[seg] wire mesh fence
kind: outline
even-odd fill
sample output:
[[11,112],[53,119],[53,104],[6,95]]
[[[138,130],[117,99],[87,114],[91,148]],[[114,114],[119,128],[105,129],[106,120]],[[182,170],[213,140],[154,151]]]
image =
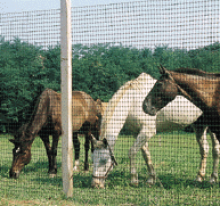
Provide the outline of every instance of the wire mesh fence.
[[[149,48],[153,49],[157,45],[168,45],[173,48],[190,49],[194,49],[199,47],[203,47],[212,43],[219,41],[219,1],[197,0],[199,1],[161,1],[146,1],[128,2],[112,4],[91,6],[86,7],[72,8],[72,18],[73,44],[82,44],[87,45],[103,43],[119,43],[125,46],[132,46],[138,48]],[[56,45],[60,40],[60,10],[45,10],[43,11],[35,11],[16,13],[6,13],[0,14],[0,33],[7,40],[12,40],[14,37],[18,37],[22,40],[45,47]]]
[[[190,126],[198,119],[202,112],[186,99],[179,97],[155,117],[145,114],[142,109],[144,99],[160,75],[157,67],[161,64],[170,70],[182,67],[197,68],[207,72],[219,72],[220,61],[220,20],[220,1],[186,0],[169,1],[161,0],[159,1],[140,1],[72,8],[73,70],[73,89],[87,93],[91,98],[84,94],[77,99],[87,101],[89,111],[94,118],[86,119],[85,108],[79,103],[73,107],[76,112],[73,117],[73,122],[79,125],[84,120],[83,124],[74,131],[73,139],[75,160],[73,180],[74,188],[74,198],[66,199],[62,193],[61,156],[61,142],[48,145],[49,142],[61,135],[60,119],[60,10],[38,11],[0,14],[0,62],[1,68],[0,149],[0,196],[3,205],[24,204],[41,205],[158,205],[219,205],[218,162],[219,142],[212,133],[202,136],[205,131],[194,133]],[[93,154],[87,151],[91,145],[90,132],[98,138],[97,130],[102,127],[98,142],[93,142],[96,147]],[[22,169],[18,176],[20,163]],[[115,159],[118,165],[113,165]],[[96,189],[91,187],[101,187]],[[55,119],[54,114],[58,115]]]

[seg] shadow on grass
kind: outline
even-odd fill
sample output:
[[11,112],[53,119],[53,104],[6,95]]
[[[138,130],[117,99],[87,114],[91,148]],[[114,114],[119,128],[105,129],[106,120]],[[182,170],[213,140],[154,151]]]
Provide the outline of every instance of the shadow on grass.
[[[166,190],[179,189],[184,189],[188,188],[192,189],[195,188],[202,189],[219,188],[219,184],[211,184],[207,181],[200,182],[196,182],[193,180],[187,179],[187,177],[181,177],[180,173],[179,175],[171,174],[165,174],[163,175],[158,175],[156,180],[156,184],[151,187],[154,188],[162,188]],[[39,161],[37,162],[28,164],[22,171],[21,176],[26,175],[33,175],[32,181],[40,182],[44,184],[50,184],[62,187],[62,176],[60,175],[53,178],[49,178],[48,173],[48,161],[41,162],[43,161]],[[106,180],[106,188],[110,189],[130,187],[130,173],[125,171],[113,170],[109,175]],[[77,173],[73,173],[73,188],[91,188],[92,173],[87,173],[83,172]],[[0,177],[5,178],[9,178],[9,172],[11,165],[0,165]],[[146,176],[140,173],[139,178],[139,183],[138,188],[149,188],[149,185],[146,184],[148,176],[146,173]],[[62,169],[61,167],[61,163],[58,163],[58,173],[60,173]]]
[[[91,175],[87,174],[87,176],[84,175],[80,173],[78,174],[73,174],[73,188],[81,188],[81,189],[85,188],[89,188],[91,187],[91,183],[92,177]],[[52,184],[57,186],[62,187],[62,177],[58,176],[60,177],[48,178],[43,177],[39,178],[34,178],[33,181],[40,182],[44,184]]]
[[[23,168],[20,175],[22,175],[27,174],[27,175],[31,173],[31,174],[36,173],[36,174],[39,173],[39,174],[42,173],[42,172],[47,174],[49,168],[48,163],[47,161],[43,162],[41,161],[40,161],[33,163],[31,162]],[[1,165],[0,168],[0,176],[3,177],[9,177],[9,171],[11,168],[11,164],[9,165]],[[57,164],[58,170],[61,170],[61,164]]]
[[[175,190],[184,189],[192,189],[196,188],[200,189],[204,189],[219,188],[219,183],[212,184],[207,181],[199,182],[185,178],[180,178],[180,175],[167,174],[165,175],[158,175],[156,181],[155,185],[150,185],[146,184],[148,176],[149,175],[143,176],[145,175],[139,175],[139,183],[138,188],[161,188],[166,190],[170,190],[177,189]],[[130,185],[130,174],[127,172],[120,172],[116,171],[111,173],[108,177],[106,182],[107,186],[109,189],[113,189],[116,187],[133,187],[131,186]]]
[[[130,180],[130,174],[122,172],[115,171],[110,173],[106,181],[106,185],[108,189],[113,189],[116,187],[131,187],[129,186]],[[80,188],[82,189],[87,188],[91,188],[92,177],[92,173],[90,173],[82,171],[83,172],[77,173],[73,173],[73,187],[76,188]],[[52,184],[57,185],[57,184],[62,187],[62,178],[60,175],[59,177],[51,178],[53,179],[42,177],[38,178],[33,178],[33,181],[42,182],[40,183],[47,184]]]
[[[209,189],[215,187],[219,187],[219,184],[212,184],[207,181],[199,182],[185,178],[180,178],[179,175],[167,174],[165,175],[160,175],[156,177],[158,178],[157,181],[156,186],[159,185],[161,186],[161,184],[163,188],[167,190],[173,189],[177,189],[183,188],[181,189],[189,188],[194,189],[192,188],[205,189]],[[160,180],[160,184],[159,182]]]

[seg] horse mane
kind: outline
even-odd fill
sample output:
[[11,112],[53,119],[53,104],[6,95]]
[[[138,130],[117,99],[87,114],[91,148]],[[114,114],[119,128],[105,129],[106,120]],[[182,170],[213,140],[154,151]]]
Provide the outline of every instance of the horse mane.
[[173,71],[175,72],[183,74],[195,75],[205,77],[218,77],[216,78],[220,77],[220,73],[212,73],[206,72],[202,70],[194,68],[186,68],[183,67],[179,68]]
[[106,126],[111,119],[113,115],[114,111],[115,108],[122,97],[129,88],[130,88],[132,80],[128,82],[127,81],[124,85],[120,87],[116,93],[115,92],[113,96],[110,100],[102,118],[100,130],[100,137],[102,137],[98,140],[100,140],[104,139],[104,137],[106,130]]
[[118,104],[121,99],[124,95],[129,89],[139,90],[141,85],[142,87],[143,85],[143,80],[146,80],[150,78],[153,79],[149,74],[145,73],[141,73],[136,79],[128,81],[117,90],[117,92],[115,92],[113,96],[110,100],[102,118],[101,126],[100,131],[100,140],[102,140],[104,138],[106,130],[106,127],[109,121],[112,119],[115,108]]

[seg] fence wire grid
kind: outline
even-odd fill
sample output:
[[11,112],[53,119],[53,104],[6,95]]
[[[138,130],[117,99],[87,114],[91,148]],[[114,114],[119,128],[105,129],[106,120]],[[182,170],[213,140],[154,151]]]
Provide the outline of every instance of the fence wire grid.
[[[74,166],[73,183],[74,191],[73,198],[65,198],[62,189],[62,151],[61,140],[57,144],[58,137],[62,138],[60,114],[60,9],[0,14],[0,78],[1,84],[0,133],[0,196],[2,205],[219,205],[219,143],[215,135],[207,131],[195,132],[192,126],[203,112],[184,98],[179,96],[155,117],[145,114],[142,108],[143,101],[160,75],[158,68],[160,64],[171,70],[182,67],[197,68],[206,72],[220,72],[220,1],[198,0],[148,0],[72,8],[73,78],[73,122]],[[107,138],[108,144],[104,141],[96,143],[101,147],[93,151],[90,133],[99,138]],[[111,147],[118,165],[112,168],[111,161],[109,147]],[[105,182],[102,176],[106,176]]]
[[[86,7],[72,8],[72,16],[73,44],[82,44],[89,45],[103,43],[119,43],[128,46],[132,46],[138,48],[155,48],[156,45],[168,45],[173,48],[192,49],[205,46],[218,41],[220,37],[219,32],[220,23],[219,22],[219,1],[198,0],[194,1],[183,0],[179,1],[151,1],[146,1],[128,2],[112,4],[91,6]],[[60,10],[45,10],[43,11],[35,11],[16,13],[6,13],[0,14],[0,33],[7,40],[13,40],[14,37],[18,37],[22,40],[45,47],[56,45],[60,40]]]

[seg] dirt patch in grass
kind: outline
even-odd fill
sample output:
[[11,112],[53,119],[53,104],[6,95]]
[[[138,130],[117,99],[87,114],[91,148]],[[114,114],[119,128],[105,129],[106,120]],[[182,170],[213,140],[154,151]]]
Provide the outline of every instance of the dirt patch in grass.
[[43,200],[45,201],[35,200],[9,200],[3,199],[0,201],[0,205],[3,206],[3,205],[6,206],[31,206],[29,205],[34,206],[42,206],[40,205],[45,206],[74,206],[73,202],[68,202],[64,200],[56,201],[49,201],[49,200],[47,201]]

